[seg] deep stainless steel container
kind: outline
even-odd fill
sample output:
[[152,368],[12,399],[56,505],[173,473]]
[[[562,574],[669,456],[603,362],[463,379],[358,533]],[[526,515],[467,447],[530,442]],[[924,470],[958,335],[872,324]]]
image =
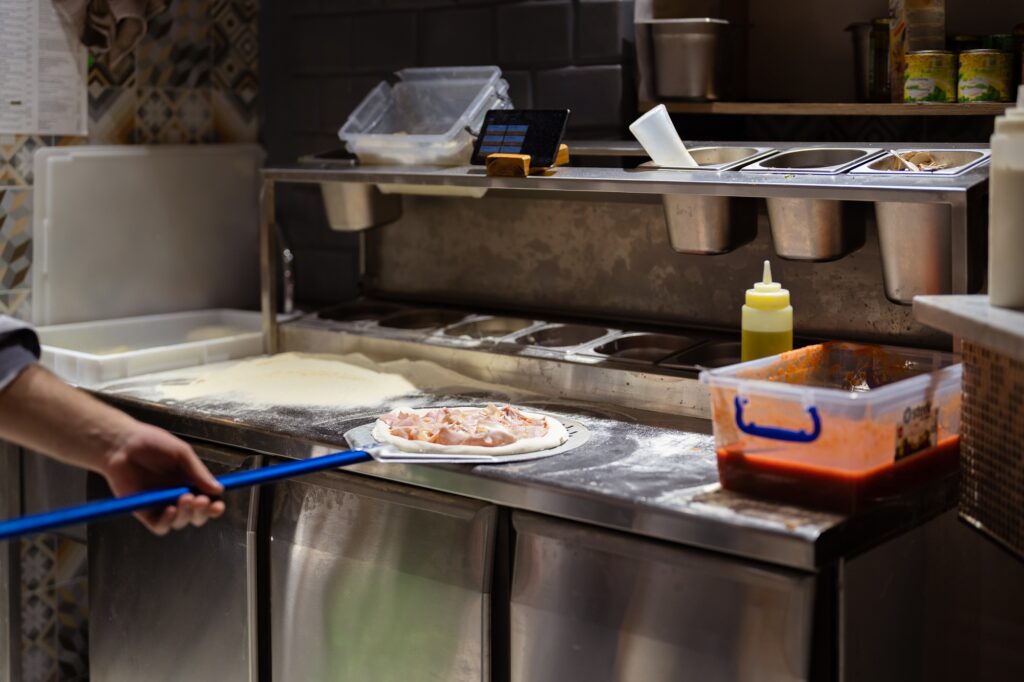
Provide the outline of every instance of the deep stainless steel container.
[[662,196],[667,230],[672,248],[679,253],[712,255],[727,253],[753,240],[757,234],[757,216],[756,199],[716,196],[682,195],[667,194]]
[[710,18],[680,18],[676,19],[652,19],[642,22],[650,25],[654,51],[655,90],[658,97],[697,100],[720,100],[722,87],[724,32],[730,22],[725,20]]
[[[857,204],[832,200],[785,198],[766,198],[775,252],[781,257],[789,260],[820,261],[836,260],[859,248],[864,242],[863,212]],[[793,174],[838,175],[869,159],[879,156],[884,150],[861,147],[814,147],[784,151],[755,162],[743,168],[743,172],[760,172]]]
[[779,257],[791,260],[814,261],[828,261],[840,258],[863,246],[865,237],[863,206],[857,203],[832,200],[777,198],[767,199],[767,205],[774,249]]
[[887,298],[896,303],[911,305],[914,295],[947,294],[951,292],[952,280],[951,211],[948,204],[922,203],[879,202],[875,204],[883,271],[884,286]]
[[396,195],[386,195],[380,192],[375,185],[346,183],[321,183],[321,190],[329,226],[336,231],[358,231],[392,222],[400,218],[402,209],[401,197]]

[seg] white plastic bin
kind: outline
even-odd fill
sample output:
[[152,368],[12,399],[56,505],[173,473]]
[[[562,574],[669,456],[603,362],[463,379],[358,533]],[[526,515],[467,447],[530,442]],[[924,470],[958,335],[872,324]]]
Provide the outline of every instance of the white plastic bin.
[[384,81],[375,87],[352,113],[339,131],[339,137],[361,162],[367,164],[439,165],[461,165],[469,162],[473,138],[466,128],[477,131],[487,110],[512,108],[507,94],[509,84],[501,78],[501,69],[495,66],[405,69],[395,72],[400,81],[393,86]]
[[42,327],[37,330],[42,344],[42,364],[66,381],[81,386],[92,386],[105,382],[137,375],[241,358],[261,354],[263,350],[260,313],[255,312],[221,309],[134,317]]

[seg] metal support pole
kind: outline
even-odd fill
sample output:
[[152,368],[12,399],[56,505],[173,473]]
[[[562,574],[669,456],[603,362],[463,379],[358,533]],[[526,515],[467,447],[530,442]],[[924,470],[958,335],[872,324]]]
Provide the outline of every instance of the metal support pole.
[[969,235],[967,193],[961,193],[954,196],[953,202],[950,207],[951,211],[951,277],[951,294],[967,294],[969,286]]
[[277,284],[279,260],[275,224],[275,203],[274,199],[275,185],[274,181],[264,179],[260,195],[260,275],[262,327],[264,350],[267,354],[275,354],[278,350],[277,300],[278,300]]

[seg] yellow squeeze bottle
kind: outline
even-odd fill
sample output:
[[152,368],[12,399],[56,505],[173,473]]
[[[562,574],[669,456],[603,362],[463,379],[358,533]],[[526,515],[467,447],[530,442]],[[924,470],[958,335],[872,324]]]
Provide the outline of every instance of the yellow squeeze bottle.
[[741,358],[744,362],[792,350],[793,346],[793,311],[788,290],[782,288],[781,284],[772,281],[770,261],[764,260],[763,281],[754,284],[752,289],[746,290],[745,303],[742,308],[741,337]]

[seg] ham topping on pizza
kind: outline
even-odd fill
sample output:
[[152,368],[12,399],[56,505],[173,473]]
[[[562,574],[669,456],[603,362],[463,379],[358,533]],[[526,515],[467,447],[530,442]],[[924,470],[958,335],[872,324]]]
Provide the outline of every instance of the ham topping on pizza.
[[545,436],[549,427],[547,417],[533,418],[510,406],[498,407],[492,403],[482,408],[439,408],[420,413],[409,410],[396,410],[382,416],[380,420],[388,426],[392,435],[414,441],[420,441],[444,445],[481,446],[490,447],[510,444],[520,440]]

